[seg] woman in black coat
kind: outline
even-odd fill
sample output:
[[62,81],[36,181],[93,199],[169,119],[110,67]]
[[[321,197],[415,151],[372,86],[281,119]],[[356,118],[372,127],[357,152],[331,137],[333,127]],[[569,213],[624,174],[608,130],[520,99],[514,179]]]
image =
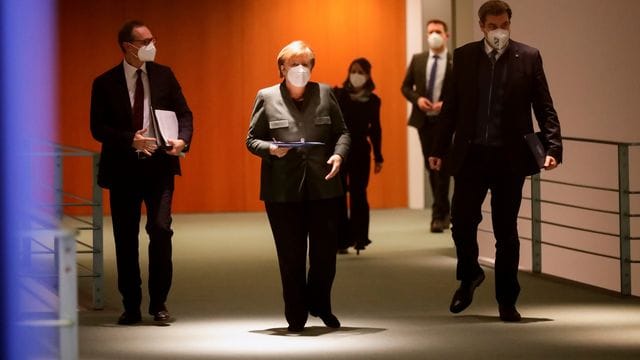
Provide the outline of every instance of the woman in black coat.
[[369,206],[367,198],[367,190],[371,165],[371,151],[373,147],[374,163],[374,174],[380,173],[382,167],[383,159],[381,151],[380,98],[372,92],[375,88],[371,75],[371,64],[366,58],[357,58],[350,64],[347,77],[342,88],[334,88],[335,93],[343,115],[345,123],[351,135],[351,148],[346,160],[341,169],[342,178],[349,194],[350,211],[347,211],[346,196],[344,203],[344,213],[339,246],[339,253],[348,253],[348,248],[354,246],[357,252],[366,248],[371,242],[368,235],[369,229]]

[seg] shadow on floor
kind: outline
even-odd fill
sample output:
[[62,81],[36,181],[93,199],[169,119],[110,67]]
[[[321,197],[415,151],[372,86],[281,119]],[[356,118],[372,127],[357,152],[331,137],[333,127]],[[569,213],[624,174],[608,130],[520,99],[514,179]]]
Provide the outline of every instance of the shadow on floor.
[[305,327],[304,331],[297,333],[289,332],[286,327],[284,328],[271,328],[263,330],[253,330],[249,332],[266,335],[279,336],[302,337],[315,337],[333,333],[345,333],[351,335],[361,335],[372,334],[384,331],[388,329],[378,328],[346,327],[342,327],[337,329],[319,326],[312,326],[310,327]]

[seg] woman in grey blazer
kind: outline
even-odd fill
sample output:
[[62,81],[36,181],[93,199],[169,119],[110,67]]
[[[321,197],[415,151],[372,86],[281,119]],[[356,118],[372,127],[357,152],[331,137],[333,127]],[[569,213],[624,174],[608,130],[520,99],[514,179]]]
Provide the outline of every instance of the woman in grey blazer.
[[[344,190],[338,174],[342,162],[349,150],[350,138],[337,102],[329,86],[308,81],[316,59],[313,52],[303,41],[294,41],[283,48],[278,55],[277,62],[280,75],[284,80],[279,84],[260,90],[256,97],[246,142],[249,151],[262,158],[260,196],[264,202],[276,246],[282,282],[288,331],[299,332],[303,330],[309,314],[320,317],[326,326],[339,329],[340,323],[332,312],[330,299],[332,283],[335,275],[340,203]],[[309,271],[306,266],[307,246],[309,255]]]

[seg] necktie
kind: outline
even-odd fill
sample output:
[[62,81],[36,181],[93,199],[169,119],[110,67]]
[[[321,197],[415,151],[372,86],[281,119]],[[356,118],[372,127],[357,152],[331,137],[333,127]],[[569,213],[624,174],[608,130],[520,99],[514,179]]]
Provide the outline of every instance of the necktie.
[[134,96],[134,101],[132,110],[133,116],[133,126],[134,130],[139,130],[143,128],[143,116],[144,93],[144,89],[141,76],[143,71],[139,68],[136,72],[137,76],[136,80]]
[[492,64],[495,64],[497,60],[497,54],[498,54],[497,50],[494,49],[490,52],[489,57],[489,58]]
[[437,62],[439,58],[439,56],[434,54],[433,58],[433,62],[430,73],[428,81],[426,96],[430,101],[434,101],[433,96],[437,70]]

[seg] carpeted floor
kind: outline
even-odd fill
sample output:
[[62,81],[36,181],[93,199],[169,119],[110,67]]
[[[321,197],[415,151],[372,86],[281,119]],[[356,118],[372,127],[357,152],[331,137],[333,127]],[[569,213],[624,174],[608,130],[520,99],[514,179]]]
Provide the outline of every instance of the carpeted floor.
[[[344,326],[339,330],[328,330],[317,318],[311,318],[302,334],[286,333],[276,255],[265,213],[174,215],[174,284],[167,304],[176,321],[158,326],[147,316],[140,326],[119,326],[114,324],[122,309],[115,283],[115,265],[110,219],[105,219],[106,308],[100,311],[81,310],[79,331],[80,359],[502,359],[640,359],[640,299],[622,297],[609,292],[565,281],[524,273],[520,275],[522,291],[518,305],[524,321],[516,324],[499,322],[493,291],[493,270],[486,268],[487,279],[478,290],[471,308],[456,316],[448,312],[450,298],[457,285],[455,278],[455,254],[449,231],[442,234],[427,233],[427,211],[400,209],[372,211],[371,228],[372,245],[358,256],[353,253],[339,256],[337,274],[333,289],[333,310]],[[90,282],[80,280],[81,305],[90,306]],[[140,257],[146,268],[146,251],[143,246]]]

